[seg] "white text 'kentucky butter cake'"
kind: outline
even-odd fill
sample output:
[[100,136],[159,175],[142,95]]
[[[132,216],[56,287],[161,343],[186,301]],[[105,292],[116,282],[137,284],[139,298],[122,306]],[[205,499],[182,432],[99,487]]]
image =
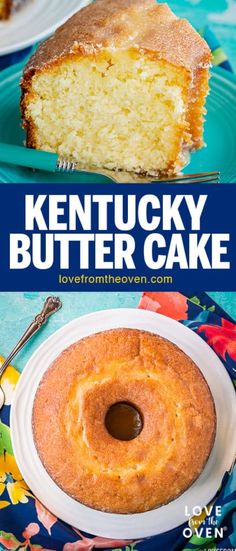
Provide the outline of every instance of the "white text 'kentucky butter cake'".
[[160,177],[170,176],[179,172],[187,162],[188,153],[203,146],[203,123],[205,99],[208,91],[209,70],[211,55],[208,45],[186,20],[177,18],[166,4],[158,4],[153,0],[99,0],[81,10],[56,31],[55,35],[41,45],[26,66],[22,81],[22,111],[28,147],[54,152],[65,158],[79,162],[81,168],[97,169],[104,168]]

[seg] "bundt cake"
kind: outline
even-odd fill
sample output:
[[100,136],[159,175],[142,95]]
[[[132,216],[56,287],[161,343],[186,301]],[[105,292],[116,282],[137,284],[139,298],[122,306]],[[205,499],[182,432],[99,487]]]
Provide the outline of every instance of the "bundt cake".
[[201,473],[209,456],[214,442],[216,426],[216,417],[213,399],[208,386],[201,372],[191,359],[175,345],[155,334],[138,330],[121,328],[98,333],[80,340],[65,350],[46,371],[36,392],[33,409],[32,423],[35,445],[44,467],[57,485],[76,500],[95,509],[116,513],[139,513],[166,504],[184,492]]
[[159,177],[170,176],[179,172],[186,163],[190,151],[203,147],[203,123],[205,98],[208,91],[209,70],[211,55],[208,45],[186,20],[177,18],[166,4],[158,4],[153,0],[98,0],[82,9],[57,30],[54,36],[42,43],[26,65],[22,80],[22,114],[29,147],[58,153],[61,157],[78,162],[80,168],[99,169],[103,168]]

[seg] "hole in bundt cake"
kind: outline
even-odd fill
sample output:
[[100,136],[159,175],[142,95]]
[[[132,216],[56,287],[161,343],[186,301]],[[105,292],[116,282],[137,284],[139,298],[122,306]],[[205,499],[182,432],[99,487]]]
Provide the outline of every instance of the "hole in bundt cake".
[[111,405],[106,414],[105,421],[105,425],[107,430],[112,437],[119,440],[126,441],[132,440],[138,436],[141,432],[143,428],[143,419],[142,415],[136,406],[130,403],[126,402],[118,402]]

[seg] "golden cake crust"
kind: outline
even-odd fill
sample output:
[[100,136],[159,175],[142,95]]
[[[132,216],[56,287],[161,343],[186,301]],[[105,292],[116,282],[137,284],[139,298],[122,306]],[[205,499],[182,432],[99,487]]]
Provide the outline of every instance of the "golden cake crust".
[[0,10],[0,20],[8,20],[14,12],[18,10],[27,0],[5,0],[4,4],[3,5]]
[[[45,91],[35,93],[35,84],[39,75],[59,69],[63,63],[65,68],[75,61],[89,60],[90,64],[105,60],[108,68],[113,66],[112,59],[126,51],[134,60],[138,55],[142,60],[172,67],[179,78],[181,73],[183,82],[182,96],[185,106],[185,115],[173,137],[172,147],[165,166],[158,167],[158,162],[152,161],[150,166],[145,167],[142,161],[128,167],[117,158],[114,163],[107,160],[100,168],[135,172],[144,176],[149,175],[160,178],[177,174],[187,161],[189,151],[197,150],[203,146],[203,128],[205,99],[209,89],[208,84],[211,53],[207,44],[193,28],[187,20],[177,18],[166,4],[157,4],[155,0],[98,0],[77,13],[55,32],[54,36],[42,43],[26,65],[21,83],[22,91],[21,105],[23,124],[27,132],[26,141],[28,147],[59,151],[58,143],[48,146],[45,136],[43,148],[37,135],[43,132],[44,125],[36,124],[29,107],[38,99],[40,106],[37,115],[40,119],[41,104],[46,101]],[[81,154],[76,155],[76,148],[65,153],[62,146],[63,140],[60,145],[61,155],[80,162]],[[87,156],[85,168],[93,168],[94,158]],[[76,133],[78,141],[81,135]]]
[[[33,411],[33,430],[36,447],[43,464],[52,478],[65,492],[84,504],[96,509],[118,513],[129,513],[142,512],[169,502],[186,490],[200,474],[209,456],[215,438],[216,418],[214,403],[208,386],[201,372],[190,358],[174,344],[152,333],[131,329],[113,329],[84,338],[65,350],[45,373],[36,394]],[[142,414],[144,423],[142,432],[135,439],[128,441],[117,440],[110,435],[105,426],[105,417],[110,405],[122,401],[134,404]]]
[[85,55],[90,55],[102,49],[113,49],[132,48],[155,54],[156,59],[163,59],[175,65],[184,67],[192,71],[210,64],[211,54],[207,44],[193,28],[187,20],[177,18],[166,4],[157,4],[155,0],[97,0],[96,2],[82,9],[69,19],[63,26],[58,29],[54,35],[42,44],[31,58],[25,69],[24,78],[36,70],[40,70],[62,58],[81,52]]
[[10,17],[12,6],[12,1],[10,0],[5,0],[5,3],[2,9],[0,16],[0,20],[6,20]]

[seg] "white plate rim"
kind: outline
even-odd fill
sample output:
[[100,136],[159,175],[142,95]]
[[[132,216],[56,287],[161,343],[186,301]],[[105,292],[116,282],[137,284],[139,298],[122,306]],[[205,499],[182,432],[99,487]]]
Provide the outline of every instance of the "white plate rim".
[[[55,515],[69,524],[88,533],[109,538],[134,539],[153,536],[171,530],[184,523],[187,519],[185,515],[185,506],[188,505],[190,511],[196,505],[203,507],[213,498],[221,483],[224,473],[231,467],[236,447],[236,433],[234,429],[236,421],[236,405],[234,388],[226,369],[215,353],[201,337],[182,324],[168,317],[147,310],[124,308],[102,310],[76,318],[55,332],[38,347],[27,363],[17,385],[11,409],[10,419],[11,435],[14,454],[23,477],[37,498]],[[63,492],[51,479],[39,459],[33,440],[31,421],[33,400],[38,384],[49,365],[66,347],[85,336],[114,327],[125,327],[141,329],[154,332],[174,342],[194,360],[207,380],[214,398],[217,416],[217,428],[215,444],[205,467],[197,481],[183,494],[169,504],[149,512],[129,515],[118,515],[94,510],[74,500]]]
[[[76,5],[75,1],[72,8],[69,7],[70,2],[65,1],[65,9],[68,5],[68,9],[64,11],[64,16],[63,14],[51,24],[45,27],[45,29],[39,32],[35,31],[35,27],[32,28],[32,32],[26,39],[17,41],[17,37],[15,42],[5,46],[0,44],[0,56],[8,55],[22,50],[27,48],[47,38],[55,32],[57,28],[64,24],[70,17],[82,8],[89,4],[92,0],[78,0]],[[9,34],[14,30],[14,36],[18,37],[17,36],[17,19],[24,15],[24,10],[27,10],[29,12],[35,8],[34,4],[30,5],[30,1],[28,6],[24,6],[17,11],[17,13],[13,14],[10,20],[0,22],[0,39],[1,37],[1,27],[4,28],[3,26],[8,25],[9,29]],[[12,22],[16,25],[11,28]],[[32,0],[36,2],[40,0]],[[29,27],[28,23],[25,27]]]

